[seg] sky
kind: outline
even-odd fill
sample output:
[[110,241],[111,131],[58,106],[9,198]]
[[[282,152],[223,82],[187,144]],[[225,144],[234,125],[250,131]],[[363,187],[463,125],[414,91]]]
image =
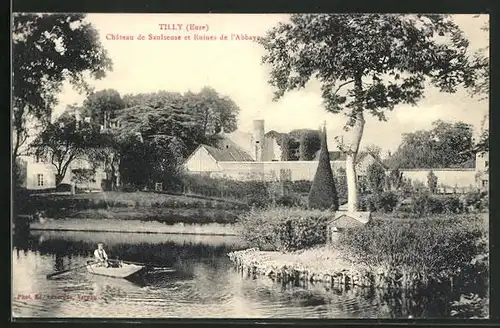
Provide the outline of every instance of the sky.
[[[300,128],[317,128],[326,121],[329,145],[334,144],[334,136],[343,134],[347,141],[350,135],[342,130],[346,120],[344,114],[328,114],[324,108],[318,83],[311,83],[304,89],[288,93],[276,103],[272,101],[273,88],[268,83],[270,69],[260,63],[264,50],[257,43],[246,40],[231,40],[231,34],[245,34],[249,36],[261,36],[280,21],[287,19],[287,15],[263,14],[88,14],[88,20],[99,30],[101,41],[113,61],[113,71],[101,80],[91,81],[96,91],[109,88],[117,90],[121,94],[155,92],[161,90],[183,93],[189,91],[197,92],[204,86],[211,86],[220,94],[230,96],[240,108],[238,130],[245,132],[251,131],[253,119],[265,119],[265,131],[274,130],[285,132]],[[425,98],[414,107],[407,105],[398,106],[388,114],[388,122],[381,122],[367,114],[365,128],[361,146],[376,145],[385,150],[395,150],[401,142],[402,133],[430,128],[433,121],[440,119],[447,121],[462,121],[473,125],[478,132],[483,118],[488,112],[488,101],[479,101],[470,97],[463,89],[453,94],[440,93],[436,88],[428,87]],[[454,20],[462,29],[469,40],[471,51],[488,46],[489,34],[480,29],[488,20],[488,16],[454,15]],[[54,115],[60,114],[69,104],[81,103],[84,97],[65,84],[59,98],[59,103]],[[148,34],[178,36],[182,37],[191,34],[191,40],[148,40]],[[228,40],[193,40],[193,34],[219,37],[223,34],[228,35]],[[203,26],[205,30],[187,32],[186,27],[191,24]],[[116,40],[118,34],[124,36],[133,36],[135,40]],[[138,35],[143,35],[146,40],[137,40]],[[182,23],[182,30],[172,30],[179,27]],[[110,39],[110,35],[115,35],[115,40]],[[160,30],[168,26],[169,30]]]

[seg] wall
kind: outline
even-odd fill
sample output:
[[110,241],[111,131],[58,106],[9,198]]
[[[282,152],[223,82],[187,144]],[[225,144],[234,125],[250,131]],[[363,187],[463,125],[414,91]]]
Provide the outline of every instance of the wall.
[[[36,162],[34,158],[30,157],[23,158],[26,162],[26,181],[25,185],[27,189],[41,189],[56,188],[56,183],[55,178],[56,170],[55,166],[50,163],[44,162]],[[78,168],[89,168],[90,164],[86,161],[79,160],[75,160],[67,170],[66,174],[61,183],[71,184],[72,173],[71,170]],[[101,180],[106,178],[105,172],[101,169],[97,169],[94,178],[95,182],[77,186],[84,188],[90,187],[88,188],[99,190],[101,189]],[[43,174],[43,186],[38,186],[38,174]]]
[[185,163],[185,167],[188,171],[197,172],[207,172],[220,171],[221,169],[211,155],[207,151],[204,147],[199,147]]
[[[432,169],[437,178],[438,187],[444,186],[448,188],[468,188],[470,187],[475,188],[479,187],[476,181],[476,169]],[[408,169],[399,171],[403,173],[403,177],[411,179],[413,181],[419,181],[423,183],[427,187],[427,177],[431,169],[424,170],[418,169]]]
[[[274,162],[220,162],[219,165],[222,168],[223,172],[214,172],[213,177],[224,177],[239,180],[250,180],[254,179],[277,180],[280,178],[281,174],[286,174],[288,179],[293,181],[300,180],[313,180],[318,165],[318,161],[291,161],[283,162],[278,161]],[[339,168],[345,168],[345,161],[332,161],[331,163],[334,174]]]

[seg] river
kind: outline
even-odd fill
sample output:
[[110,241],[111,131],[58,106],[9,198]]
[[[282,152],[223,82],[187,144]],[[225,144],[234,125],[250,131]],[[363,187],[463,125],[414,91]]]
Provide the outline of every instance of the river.
[[[156,318],[374,318],[442,317],[450,315],[450,302],[455,296],[437,291],[430,291],[409,296],[405,293],[357,288],[326,288],[321,285],[310,285],[306,288],[276,283],[266,277],[248,277],[234,270],[226,254],[244,247],[237,237],[160,234],[105,233],[32,231],[27,237],[14,236],[12,279],[13,298],[12,309],[14,317],[40,317],[63,318],[71,317]],[[98,242],[103,242],[110,257],[139,262],[147,262],[160,266],[169,266],[176,269],[176,273],[166,272],[160,268],[152,270],[138,281],[102,277],[92,275],[81,269],[66,273],[47,280],[46,275],[56,271],[81,266],[90,257]]]

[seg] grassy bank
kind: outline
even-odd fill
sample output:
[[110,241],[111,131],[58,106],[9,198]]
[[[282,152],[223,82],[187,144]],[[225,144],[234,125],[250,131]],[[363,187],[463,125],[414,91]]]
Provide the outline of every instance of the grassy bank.
[[173,224],[182,222],[202,224],[213,223],[227,224],[236,222],[239,215],[247,210],[248,206],[243,203],[212,198],[205,198],[150,192],[104,192],[100,193],[94,193],[71,195],[49,194],[27,196],[20,209],[26,213],[33,213],[37,211],[44,211],[46,217],[57,219],[67,218],[78,219],[103,219],[157,221],[169,224]]
[[166,225],[160,222],[152,221],[146,222],[138,220],[129,220],[107,219],[102,217],[98,219],[72,219],[50,220],[43,222],[32,222],[29,229],[34,230],[67,231],[102,232],[138,233],[159,234],[176,234],[199,235],[210,235],[233,236],[238,234],[237,226],[233,224],[207,223],[202,225],[198,224],[190,224],[178,223]]
[[324,246],[326,239],[326,220],[333,214],[328,212],[285,209],[254,210],[241,217],[242,235],[251,246],[260,249],[231,253],[230,257],[241,269],[286,280],[317,279],[332,283],[341,283],[365,286],[412,288],[441,282],[458,285],[477,282],[479,284],[487,280],[488,264],[488,232],[487,214],[473,214],[431,216],[417,219],[400,219],[387,215],[378,215],[366,226],[343,231],[337,243],[331,246]]

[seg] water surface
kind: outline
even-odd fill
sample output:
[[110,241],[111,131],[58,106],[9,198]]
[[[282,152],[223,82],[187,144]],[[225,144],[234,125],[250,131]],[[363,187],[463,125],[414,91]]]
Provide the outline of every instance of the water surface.
[[[406,293],[356,288],[329,288],[321,284],[310,284],[306,287],[279,284],[266,277],[248,277],[234,270],[226,254],[245,247],[236,237],[181,235],[69,232],[45,232],[33,232],[28,236],[15,236],[13,254],[13,316],[18,317],[57,317],[172,318],[376,318],[438,317],[448,316],[450,312],[450,301],[458,296],[433,290],[410,295]],[[129,261],[146,262],[176,268],[176,273],[172,274],[158,268],[149,272],[140,279],[133,281],[91,275],[82,268],[47,280],[45,275],[60,270],[81,266],[91,256],[97,242],[104,242],[109,256],[113,258],[118,257]]]

